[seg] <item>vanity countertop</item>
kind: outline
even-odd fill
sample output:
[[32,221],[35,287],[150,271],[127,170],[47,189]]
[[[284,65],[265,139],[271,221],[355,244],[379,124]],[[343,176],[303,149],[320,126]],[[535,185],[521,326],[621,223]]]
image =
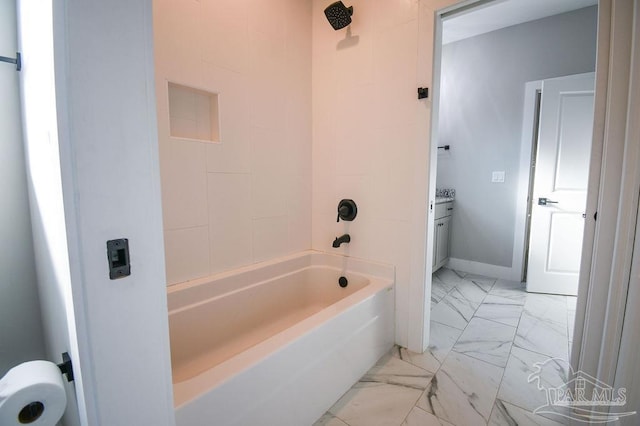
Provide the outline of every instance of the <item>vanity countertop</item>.
[[454,198],[452,197],[436,197],[435,204],[440,204],[442,203],[454,201]]

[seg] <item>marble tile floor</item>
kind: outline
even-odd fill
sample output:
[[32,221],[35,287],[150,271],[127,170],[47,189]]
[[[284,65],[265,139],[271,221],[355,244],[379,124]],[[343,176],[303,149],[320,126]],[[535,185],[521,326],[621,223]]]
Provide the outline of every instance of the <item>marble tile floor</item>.
[[563,424],[563,417],[550,410],[540,415],[532,412],[547,403],[546,388],[561,387],[566,380],[575,313],[575,297],[526,293],[522,283],[494,279],[443,268],[432,275],[432,302],[429,349],[421,355],[396,346],[370,370],[316,422],[314,426],[453,426],[552,425]]

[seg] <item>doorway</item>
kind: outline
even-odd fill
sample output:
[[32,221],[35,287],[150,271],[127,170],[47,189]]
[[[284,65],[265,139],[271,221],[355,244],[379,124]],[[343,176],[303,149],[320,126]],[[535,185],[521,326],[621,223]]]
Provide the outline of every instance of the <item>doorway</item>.
[[[437,171],[436,190],[454,189],[456,193],[450,231],[449,267],[510,280],[521,280],[524,258],[522,251],[526,240],[524,235],[527,201],[528,170],[523,174],[522,158],[531,159],[531,153],[521,150],[523,110],[526,82],[594,71],[595,64],[596,7],[589,7],[447,43],[447,22],[455,22],[455,16],[443,21],[444,41],[441,57],[442,67],[438,127],[434,135],[434,146],[449,146],[450,150],[438,150],[434,167]],[[565,36],[574,29],[581,33],[572,39]],[[474,12],[468,12],[462,17],[467,21]],[[566,51],[572,51],[571,58],[566,58]],[[529,147],[532,137],[530,132],[527,136]]]
[[[543,401],[537,399],[536,390],[528,387],[523,372],[533,369],[533,364],[555,358],[564,360],[562,371],[568,368],[577,299],[573,296],[528,293],[522,280],[525,261],[526,221],[519,219],[520,208],[526,218],[530,161],[524,165],[526,179],[521,176],[521,157],[531,158],[538,150],[532,143],[537,136],[529,133],[528,153],[521,150],[523,114],[531,113],[531,131],[538,128],[534,120],[536,107],[542,104],[542,97],[534,89],[532,97],[524,96],[527,82],[548,80],[569,75],[592,72],[595,68],[596,24],[597,10],[595,6],[565,12],[448,42],[445,33],[436,72],[440,79],[439,100],[432,142],[435,146],[449,146],[449,150],[438,150],[432,165],[437,167],[437,190],[455,189],[454,211],[450,223],[451,238],[449,263],[432,275],[431,336],[428,354],[446,370],[454,357],[460,362],[481,365],[486,372],[497,366],[496,400],[489,417],[528,418]],[[568,45],[567,32],[586,31],[578,37],[584,44]],[[457,16],[444,14],[441,19],[444,30]],[[467,9],[463,16],[467,23],[476,11]],[[483,3],[477,9],[486,13],[492,3]],[[548,379],[562,384],[562,372]],[[537,78],[517,79],[518,74]],[[572,52],[570,60],[565,52]]]
[[[433,141],[438,148],[433,166],[437,169],[436,195],[444,193],[455,194],[448,223],[448,244],[437,243],[448,248],[448,261],[436,263],[460,275],[481,276],[520,283],[529,275],[543,283],[526,289],[532,292],[576,296],[582,232],[577,216],[582,220],[584,201],[568,210],[561,210],[552,196],[541,194],[548,189],[536,189],[530,163],[538,154],[536,113],[547,107],[550,111],[569,110],[587,91],[591,104],[583,109],[590,118],[593,113],[593,83],[595,64],[597,6],[591,0],[573,5],[587,6],[540,18],[478,33],[477,29],[464,36],[465,28],[472,28],[475,20],[483,20],[495,5],[502,7],[511,2],[481,2],[474,8],[442,15],[442,41],[439,54],[440,80],[439,101]],[[544,151],[549,163],[540,178],[538,184],[551,180],[573,196],[577,191],[571,179],[583,178],[582,195],[586,194],[586,177],[588,173],[589,149],[577,143],[560,148],[557,144]],[[567,91],[557,85],[570,81],[569,75],[586,75],[587,87],[574,90],[572,96],[549,97],[545,104],[542,87],[545,83],[548,90]],[[555,126],[542,134],[557,134],[560,128],[574,137],[577,129],[588,129],[579,136],[588,135],[591,125],[562,126],[556,118]],[[452,289],[435,279],[432,283],[432,309]],[[540,255],[540,248],[528,253],[530,239],[538,241],[541,234],[552,236],[553,248],[546,238],[546,254]],[[543,213],[546,207],[546,231],[534,220],[534,228],[529,227],[529,213]],[[550,269],[562,278],[571,278],[571,283],[545,285]],[[565,163],[580,173],[557,175],[554,168]],[[553,127],[554,113],[549,113],[542,126]],[[545,206],[532,204],[533,195],[548,202]],[[509,15],[510,11],[497,8],[493,13]],[[544,76],[532,82],[524,76]],[[551,215],[557,220],[551,234]],[[572,236],[560,231],[573,229]],[[540,269],[547,274],[536,274]]]

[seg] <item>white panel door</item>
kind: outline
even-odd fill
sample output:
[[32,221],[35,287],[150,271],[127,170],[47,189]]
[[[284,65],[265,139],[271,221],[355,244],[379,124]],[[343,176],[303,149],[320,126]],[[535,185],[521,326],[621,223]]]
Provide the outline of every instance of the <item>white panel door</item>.
[[577,294],[584,223],[583,214],[585,210],[593,122],[594,72],[547,80],[543,81],[540,114],[540,123],[533,192],[530,243],[527,278],[527,291],[571,295]]

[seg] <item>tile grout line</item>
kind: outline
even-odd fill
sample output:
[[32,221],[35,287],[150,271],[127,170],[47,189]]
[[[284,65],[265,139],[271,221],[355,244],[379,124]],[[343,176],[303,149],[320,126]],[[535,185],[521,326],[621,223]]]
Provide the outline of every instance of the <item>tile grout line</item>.
[[416,406],[422,397],[422,396],[430,386],[432,381],[435,376],[434,372],[433,375],[426,388],[420,394],[416,400],[407,413],[403,418],[401,422],[398,426],[402,426],[406,421],[409,416],[414,409],[415,408],[421,409],[420,408]]
[[[502,374],[495,397],[493,403],[492,408],[489,419],[490,419],[496,407],[496,401],[499,400],[498,396],[503,383],[509,361],[511,357],[513,348],[515,345],[515,341],[522,316],[524,312],[524,302],[522,306],[522,310],[520,313],[516,327],[516,332],[514,335],[507,359],[507,363],[504,368]],[[525,304],[526,302],[526,295],[525,297]],[[527,294],[525,291],[525,295]]]
[[[401,362],[405,363],[426,373],[429,375],[432,375],[426,388],[421,392],[409,411],[407,413],[400,424],[397,426],[401,426],[402,424],[410,414],[414,407],[417,407],[417,404],[422,396],[426,391],[431,383],[431,379],[432,380],[436,373],[429,371],[424,368],[413,363],[408,360],[403,359],[401,352],[402,347],[395,345],[394,346],[398,348],[398,355],[397,359]],[[343,419],[338,417],[339,416],[333,415],[342,421],[349,426],[352,426]],[[384,354],[383,357],[387,355],[394,357],[393,353]],[[361,378],[357,381],[360,382]]]
[[[552,356],[540,353],[534,350],[523,348],[515,344],[515,341],[522,317],[525,310],[525,305],[528,299],[529,293],[520,289],[520,291],[524,293],[525,297],[524,303],[521,305],[522,309],[519,315],[517,324],[515,327],[516,331],[512,339],[508,357],[507,358],[507,365],[509,360],[511,357],[514,347],[546,357],[553,358]],[[454,343],[440,365],[434,376],[438,373],[452,352],[460,353],[454,349],[466,329],[473,318],[479,318],[494,322],[495,323],[512,327],[511,325],[503,324],[493,320],[480,317],[476,315],[478,308],[474,312],[471,318]],[[498,395],[504,380],[507,366],[502,368],[502,373],[493,402],[489,417],[486,422],[488,422],[492,417],[496,408],[496,402],[499,401],[504,404],[506,402],[499,398]],[[525,412],[534,416],[538,416],[527,408],[511,402],[507,403],[522,410]],[[481,306],[485,299],[495,287],[498,281],[497,278],[491,288],[487,291],[485,296],[479,306]],[[458,287],[455,285],[441,300]],[[567,341],[569,334],[569,322],[567,319]],[[437,416],[436,417],[440,420],[448,421]],[[568,306],[565,306],[567,313],[569,312]],[[450,327],[458,329],[447,324],[443,324]],[[567,304],[568,299],[565,299],[565,305]],[[437,321],[433,321],[439,324],[443,323]]]
[[[492,401],[491,410],[489,414],[489,418],[484,422],[488,424],[491,417],[495,408],[496,401],[498,400],[498,396],[506,371],[506,365],[502,369],[502,373],[496,391],[496,393]],[[522,314],[524,311],[524,303],[523,306],[523,310],[520,314],[516,328],[516,332],[512,340],[512,344],[507,357],[507,364],[510,357],[512,349],[515,343],[515,338]],[[482,303],[494,288],[498,280],[496,279],[491,287],[487,292],[480,305],[482,305]],[[454,351],[455,344],[457,344],[464,331],[462,332],[454,344],[451,350],[445,359],[442,364],[444,364],[450,353]],[[471,319],[473,319],[478,309],[475,310]],[[470,322],[471,320],[467,323],[467,327]]]
[[[514,335],[514,340],[509,354],[509,358],[511,357],[512,351],[514,347],[543,356],[548,358],[552,358],[554,357],[529,349],[523,348],[515,344],[515,338],[517,335],[517,329],[520,325],[520,321],[524,312],[524,303],[523,308],[520,317],[518,321],[518,325],[516,328],[516,335]],[[497,397],[497,394],[494,401],[494,405],[492,409],[492,415],[495,408],[495,401],[500,400],[504,404],[505,402],[526,412],[534,416],[540,416],[534,413],[527,408],[522,406],[517,403],[509,402],[503,400]],[[506,373],[506,366],[498,389],[498,394],[502,384],[503,380]],[[525,305],[528,298],[529,293],[525,292],[526,296],[525,301]]]
[[[491,405],[491,410],[489,411],[489,415],[487,419],[485,419],[485,424],[488,424],[491,418],[491,416],[495,407],[495,403],[497,399],[497,395],[498,395],[503,378],[506,371],[506,364],[505,367],[498,367],[502,369],[502,373],[497,387],[496,392]],[[474,318],[477,311],[491,291],[495,286],[498,280],[496,279],[490,289],[486,293],[486,294],[479,306],[474,313],[472,319]],[[515,339],[515,332],[512,340],[512,344],[509,352],[509,356],[507,356],[507,363],[509,357],[511,353],[511,349],[513,346],[513,339]],[[516,331],[517,333],[517,326]]]
[[[458,342],[471,321],[475,316],[475,314],[486,298],[495,285],[497,281],[496,279],[493,284],[489,290],[488,290],[480,303],[479,302],[478,308],[475,309],[473,314],[472,314],[471,318],[467,323],[465,327],[463,328],[453,344],[443,360],[440,364],[436,372],[434,372],[434,376],[432,377],[435,377],[438,372],[442,369],[442,367],[445,363],[453,351],[459,354],[461,353],[454,350],[455,346]],[[497,398],[497,394],[499,390],[501,382],[502,382],[502,377],[501,378],[500,383],[496,391],[496,396],[493,401],[492,408],[489,414],[489,419],[491,418],[490,415],[491,415],[493,411],[493,407],[495,406],[495,401]],[[438,420],[447,421],[445,422],[451,423],[451,421],[440,418],[436,413],[432,413]],[[454,285],[447,295],[445,297],[449,295],[449,293],[455,289],[457,289],[457,285]],[[456,327],[452,327],[452,326],[435,321],[436,322],[443,325],[446,325],[455,329],[460,330]],[[503,370],[502,375],[503,376],[506,369],[506,366]],[[485,424],[489,423],[486,419]],[[487,364],[494,365],[490,363],[489,363]],[[426,392],[426,389],[423,393]],[[456,273],[457,276],[457,272],[453,272]],[[463,297],[465,296],[461,294]],[[420,398],[418,398],[419,402]],[[416,405],[413,406],[416,407]],[[502,367],[497,367],[500,368]],[[422,393],[421,395],[422,398]]]

